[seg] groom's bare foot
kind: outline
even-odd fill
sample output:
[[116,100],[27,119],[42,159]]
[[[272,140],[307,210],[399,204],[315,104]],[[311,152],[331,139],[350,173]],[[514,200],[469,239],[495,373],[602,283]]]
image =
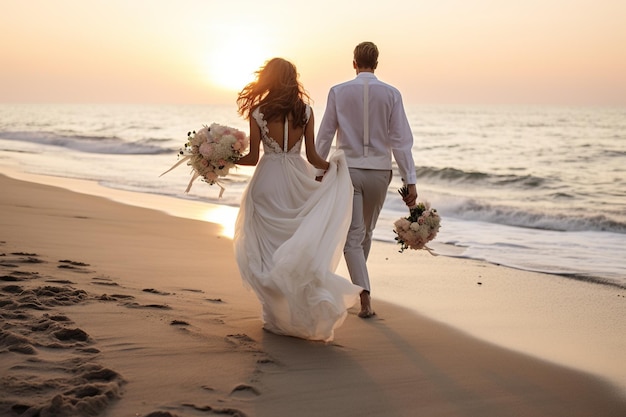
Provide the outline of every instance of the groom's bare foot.
[[361,310],[358,314],[358,317],[363,318],[369,318],[375,315],[375,313],[372,308],[371,305],[371,298],[368,292],[364,291],[363,290],[360,294],[361,304]]

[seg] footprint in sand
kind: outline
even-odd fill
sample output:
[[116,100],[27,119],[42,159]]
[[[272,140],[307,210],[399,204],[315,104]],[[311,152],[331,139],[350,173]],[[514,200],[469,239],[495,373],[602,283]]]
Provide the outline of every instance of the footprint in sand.
[[95,277],[93,278],[92,279],[92,283],[96,285],[109,286],[119,286],[119,284],[111,279],[107,277]]
[[142,290],[144,292],[160,295],[165,295],[163,296],[170,295],[172,294],[168,292],[164,292],[151,288],[147,288]]
[[183,291],[197,293],[204,293],[204,291],[199,289],[194,289],[182,288],[184,289],[180,289]]
[[59,260],[58,262],[60,263],[67,264],[71,266],[78,267],[83,267],[90,266],[90,265],[86,263],[68,260]]
[[245,334],[230,334],[225,337],[226,342],[234,346],[236,346],[248,352],[259,353],[264,353],[256,341]]
[[137,308],[156,309],[169,310],[172,308],[171,307],[165,304],[141,304],[134,302],[128,302],[123,304],[125,306],[129,308]]
[[[0,268],[12,269],[0,278],[6,285],[0,284],[0,345],[0,415],[27,415],[31,416],[56,415],[85,415],[85,410],[89,410],[89,415],[100,415],[111,402],[119,398],[124,381],[118,373],[95,362],[100,351],[89,334],[74,323],[64,310],[70,311],[72,306],[95,298],[85,291],[71,286],[72,281],[43,276],[51,269],[36,253],[16,251],[1,257]],[[86,264],[60,261],[61,265],[67,265],[78,270],[85,270]],[[20,269],[25,267],[32,269],[28,271]]]
[[19,271],[15,270],[17,271],[12,271],[7,275],[0,276],[0,281],[12,282],[23,281],[30,279],[36,279],[41,277],[38,272],[23,271]]
[[0,267],[6,269],[13,269],[7,274],[0,276],[0,281],[11,282],[23,281],[31,279],[36,279],[41,277],[39,272],[31,270],[28,271],[20,270],[22,266],[27,265],[31,268],[36,269],[38,264],[44,264],[47,262],[41,259],[40,259],[38,254],[27,252],[11,252],[9,256],[2,254],[3,258],[0,262]]
[[251,338],[247,335],[242,333],[243,334],[228,334],[226,338],[228,342],[234,343],[235,341],[239,344],[245,345],[249,345],[256,344],[256,342]]
[[45,263],[45,261],[39,259],[39,255],[35,253],[21,252],[13,252],[9,255],[16,257],[10,261],[19,264],[32,264]]
[[[219,408],[213,407],[208,405],[202,406],[198,406],[194,404],[186,403],[182,406],[193,408],[191,409],[205,413],[217,414],[222,415],[226,415],[236,417],[248,417],[243,411],[237,409],[225,407]],[[160,416],[152,416],[155,417],[163,417],[159,415]]]
[[259,391],[259,390],[252,386],[245,384],[241,384],[233,388],[230,394],[231,396],[246,397],[255,397],[261,395]]
[[131,295],[121,294],[109,294],[111,295],[105,294],[100,295],[102,296],[97,297],[98,300],[105,301],[115,301],[126,300],[135,299],[135,297]]
[[[123,382],[122,377],[116,372],[93,363],[77,363],[74,359],[56,362],[44,361],[38,362],[36,366],[25,366],[20,369],[21,374],[14,377],[3,386],[8,394],[0,403],[0,412],[4,415],[54,416],[93,415],[101,414],[112,400],[120,397],[120,387]],[[38,374],[52,373],[57,377],[42,381],[36,377]],[[13,391],[19,391],[19,395],[14,395]],[[89,410],[88,414],[84,413]]]
[[67,270],[78,273],[89,273],[94,272],[85,268],[90,265],[86,263],[68,260],[59,260],[59,265],[57,265],[57,268]]
[[176,415],[166,411],[156,411],[148,414],[144,417],[179,417]]
[[[36,300],[19,306],[19,310],[23,311],[18,318],[4,309],[13,305],[1,302],[8,296],[13,296],[17,286],[9,286],[8,291],[6,287],[0,291],[0,314],[4,319],[0,331],[0,354],[6,359],[0,367],[0,390],[3,394],[0,400],[0,415],[81,415],[81,410],[93,410],[93,414],[100,414],[110,402],[120,397],[120,393],[124,380],[118,373],[93,362],[99,350],[93,346],[94,342],[86,331],[74,326],[71,320],[66,315],[56,313],[39,315],[38,306],[53,305],[58,304],[57,295],[65,292],[47,289],[42,292],[36,288],[28,291],[35,296]],[[74,298],[74,303],[82,302],[82,297]],[[69,294],[74,290],[68,287]]]
[[63,279],[49,279],[45,282],[60,284],[72,285],[77,284],[74,282],[69,280]]

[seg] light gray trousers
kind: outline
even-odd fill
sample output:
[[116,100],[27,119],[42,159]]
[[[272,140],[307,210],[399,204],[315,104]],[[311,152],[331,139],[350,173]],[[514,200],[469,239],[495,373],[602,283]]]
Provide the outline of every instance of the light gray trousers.
[[369,292],[371,290],[369,275],[366,264],[371,246],[372,234],[383,205],[392,176],[391,170],[376,170],[348,168],[354,188],[352,219],[344,249],[344,256],[351,280],[356,285],[360,286]]

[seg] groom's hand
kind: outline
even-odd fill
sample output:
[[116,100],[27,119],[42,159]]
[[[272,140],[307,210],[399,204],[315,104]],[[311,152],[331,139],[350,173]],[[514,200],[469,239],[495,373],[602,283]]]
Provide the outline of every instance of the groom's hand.
[[416,205],[418,195],[415,184],[408,184],[407,187],[408,187],[408,191],[407,195],[403,197],[403,200],[408,207],[412,207]]

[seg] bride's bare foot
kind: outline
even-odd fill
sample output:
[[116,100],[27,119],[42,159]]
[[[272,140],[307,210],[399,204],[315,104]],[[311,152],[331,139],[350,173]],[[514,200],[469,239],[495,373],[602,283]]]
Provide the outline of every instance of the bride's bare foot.
[[361,311],[358,313],[358,317],[363,318],[369,318],[375,315],[375,313],[372,308],[371,305],[371,298],[368,292],[364,291],[363,290],[360,294],[361,304]]

